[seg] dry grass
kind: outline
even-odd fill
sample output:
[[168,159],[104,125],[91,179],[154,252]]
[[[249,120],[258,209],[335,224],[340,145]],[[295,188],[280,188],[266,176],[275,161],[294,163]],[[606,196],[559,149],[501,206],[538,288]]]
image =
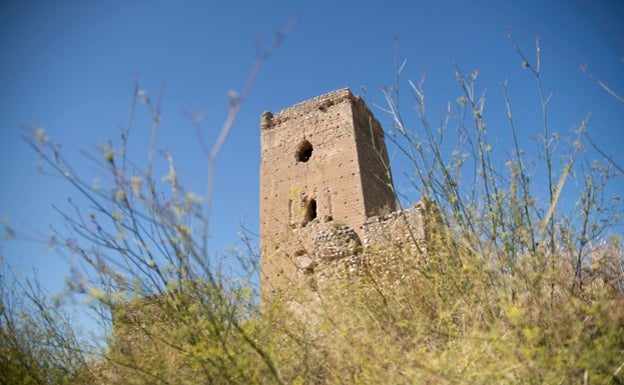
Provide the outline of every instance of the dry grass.
[[[299,284],[260,307],[258,290],[254,285],[258,255],[241,253],[226,271],[222,259],[207,255],[209,204],[181,187],[170,156],[163,167],[171,172],[164,179],[153,174],[151,155],[145,173],[137,172],[126,157],[127,127],[122,131],[120,149],[104,146],[101,159],[92,159],[110,184],[94,187],[90,180],[73,174],[71,165],[43,132],[35,129],[28,140],[48,169],[42,171],[70,182],[88,203],[84,209],[73,203],[72,212],[60,212],[67,232],[57,231],[50,239],[50,247],[59,247],[78,258],[83,269],[68,281],[68,293],[89,297],[88,305],[101,325],[110,326],[110,313],[116,320],[107,349],[86,346],[50,301],[31,287],[23,288],[27,298],[12,290],[5,280],[0,282],[0,384],[8,383],[301,384],[494,384],[624,384],[624,244],[615,226],[623,220],[622,200],[608,197],[608,184],[622,179],[612,159],[590,159],[581,139],[586,122],[581,122],[578,137],[567,142],[550,129],[547,95],[542,90],[538,47],[536,63],[529,63],[513,40],[527,73],[536,80],[541,104],[538,153],[529,158],[520,147],[507,90],[503,83],[513,149],[501,149],[496,159],[484,114],[485,94],[476,94],[477,73],[466,75],[456,69],[461,96],[455,128],[448,120],[435,127],[427,120],[424,85],[408,82],[421,125],[410,130],[401,118],[398,85],[386,89],[387,111],[393,123],[385,138],[414,165],[413,186],[437,211],[428,222],[440,224],[430,236],[427,255],[406,253],[403,249],[366,250],[359,270],[339,269],[314,290]],[[565,196],[576,205],[561,207],[562,190],[574,180],[576,196]],[[504,170],[495,166],[493,159],[506,161]],[[7,228],[7,236],[15,236],[13,229]],[[209,170],[215,157],[208,155]],[[240,276],[227,275],[234,269]]]
[[[411,266],[412,256],[405,256],[392,266],[385,264],[348,278],[340,277],[315,293],[301,291],[298,298],[278,299],[264,321],[271,332],[267,337],[273,346],[274,359],[286,383],[407,383],[584,383],[618,383],[623,377],[617,371],[624,361],[624,297],[616,285],[605,283],[585,285],[584,291],[571,291],[574,272],[568,264],[558,264],[549,274],[548,281],[539,280],[530,262],[522,265],[514,275],[502,273],[486,259],[461,247],[453,246],[455,263],[432,262],[423,267]],[[594,255],[603,257],[608,248],[613,263],[622,263],[622,246],[612,244]],[[447,261],[450,257],[441,252],[437,257]],[[595,277],[592,282],[597,282],[603,278]]]

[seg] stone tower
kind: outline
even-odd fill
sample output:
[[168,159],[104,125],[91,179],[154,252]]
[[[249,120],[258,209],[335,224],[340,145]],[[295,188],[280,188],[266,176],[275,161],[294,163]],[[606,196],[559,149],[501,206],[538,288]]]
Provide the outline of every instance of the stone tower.
[[261,286],[263,295],[269,295],[295,280],[307,256],[317,253],[319,234],[330,229],[342,228],[355,247],[360,246],[361,229],[369,217],[387,214],[396,210],[396,201],[382,127],[361,98],[354,95],[346,88],[331,92],[293,106],[275,114],[264,112],[261,118],[260,225],[262,258],[261,263]]

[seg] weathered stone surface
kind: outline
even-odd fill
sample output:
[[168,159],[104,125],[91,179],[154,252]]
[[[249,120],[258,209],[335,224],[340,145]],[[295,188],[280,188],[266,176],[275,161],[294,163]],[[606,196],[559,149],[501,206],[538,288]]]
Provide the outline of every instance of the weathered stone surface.
[[364,249],[377,247],[400,246],[409,251],[425,251],[426,235],[422,204],[397,213],[391,173],[382,127],[362,100],[346,88],[328,93],[298,104],[274,114],[266,110],[261,116],[260,221],[262,259],[261,264],[261,286],[263,295],[270,297],[273,292],[286,289],[305,276],[315,275],[322,276],[334,271],[344,272],[355,271],[365,265],[361,255]]
[[426,247],[427,234],[425,220],[425,204],[421,201],[409,209],[401,211],[397,211],[384,216],[377,216],[369,218],[361,227],[361,231],[363,234],[363,243],[364,247],[384,247],[390,245],[402,247],[410,252],[423,251]]
[[315,260],[310,256],[306,254],[304,255],[299,257],[297,263],[298,261],[298,267],[301,272],[305,274],[310,274],[314,272],[314,268],[316,264]]
[[320,232],[316,236],[314,241],[316,253],[321,260],[333,260],[359,254],[361,247],[361,242],[357,233],[351,228],[347,226],[336,226]]

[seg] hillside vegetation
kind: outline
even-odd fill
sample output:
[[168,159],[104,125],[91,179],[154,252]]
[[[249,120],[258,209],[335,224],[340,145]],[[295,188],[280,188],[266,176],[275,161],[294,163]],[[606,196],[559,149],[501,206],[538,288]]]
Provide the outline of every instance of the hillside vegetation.
[[[242,234],[243,251],[231,251],[212,259],[207,253],[211,190],[206,201],[183,189],[170,156],[159,164],[151,149],[146,171],[137,172],[126,154],[127,134],[117,144],[104,146],[95,163],[107,173],[108,185],[96,186],[70,172],[70,165],[42,129],[34,129],[27,139],[40,157],[45,170],[70,182],[88,203],[62,215],[67,232],[58,231],[50,243],[81,258],[82,269],[67,280],[67,294],[85,301],[95,321],[107,332],[105,347],[99,337],[85,338],[56,307],[64,298],[50,298],[31,281],[13,290],[3,278],[0,308],[0,384],[36,383],[143,384],[429,384],[617,384],[624,383],[624,243],[617,229],[623,214],[620,196],[612,194],[611,183],[621,183],[622,167],[613,159],[595,156],[584,130],[587,122],[579,122],[578,136],[569,140],[551,130],[547,95],[542,90],[538,48],[537,62],[530,63],[512,40],[527,74],[535,79],[541,104],[537,154],[526,154],[521,147],[505,84],[503,88],[512,148],[496,148],[488,134],[484,94],[477,93],[478,77],[455,68],[460,92],[457,119],[433,125],[426,116],[424,83],[405,82],[413,97],[420,124],[412,129],[402,120],[399,83],[385,89],[386,111],[394,125],[387,127],[386,140],[413,163],[413,186],[435,209],[428,213],[437,225],[429,240],[428,253],[407,253],[405,247],[365,250],[360,268],[340,270],[315,290],[304,284],[294,283],[292,289],[261,303],[257,282],[259,257],[248,234]],[[157,129],[158,111],[137,87],[133,103],[147,103]],[[7,228],[7,235],[17,236],[14,229]],[[153,174],[164,171],[164,179]]]

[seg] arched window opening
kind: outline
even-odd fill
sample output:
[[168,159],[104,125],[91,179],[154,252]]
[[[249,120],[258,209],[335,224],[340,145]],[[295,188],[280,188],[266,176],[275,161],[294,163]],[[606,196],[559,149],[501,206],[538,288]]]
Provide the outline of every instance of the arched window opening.
[[317,204],[315,199],[310,199],[306,202],[304,219],[302,225],[303,226],[304,226],[309,222],[317,218]]
[[307,162],[310,158],[312,154],[313,148],[312,144],[309,141],[305,140],[304,141],[300,143],[297,149],[296,156],[297,161],[300,162]]

